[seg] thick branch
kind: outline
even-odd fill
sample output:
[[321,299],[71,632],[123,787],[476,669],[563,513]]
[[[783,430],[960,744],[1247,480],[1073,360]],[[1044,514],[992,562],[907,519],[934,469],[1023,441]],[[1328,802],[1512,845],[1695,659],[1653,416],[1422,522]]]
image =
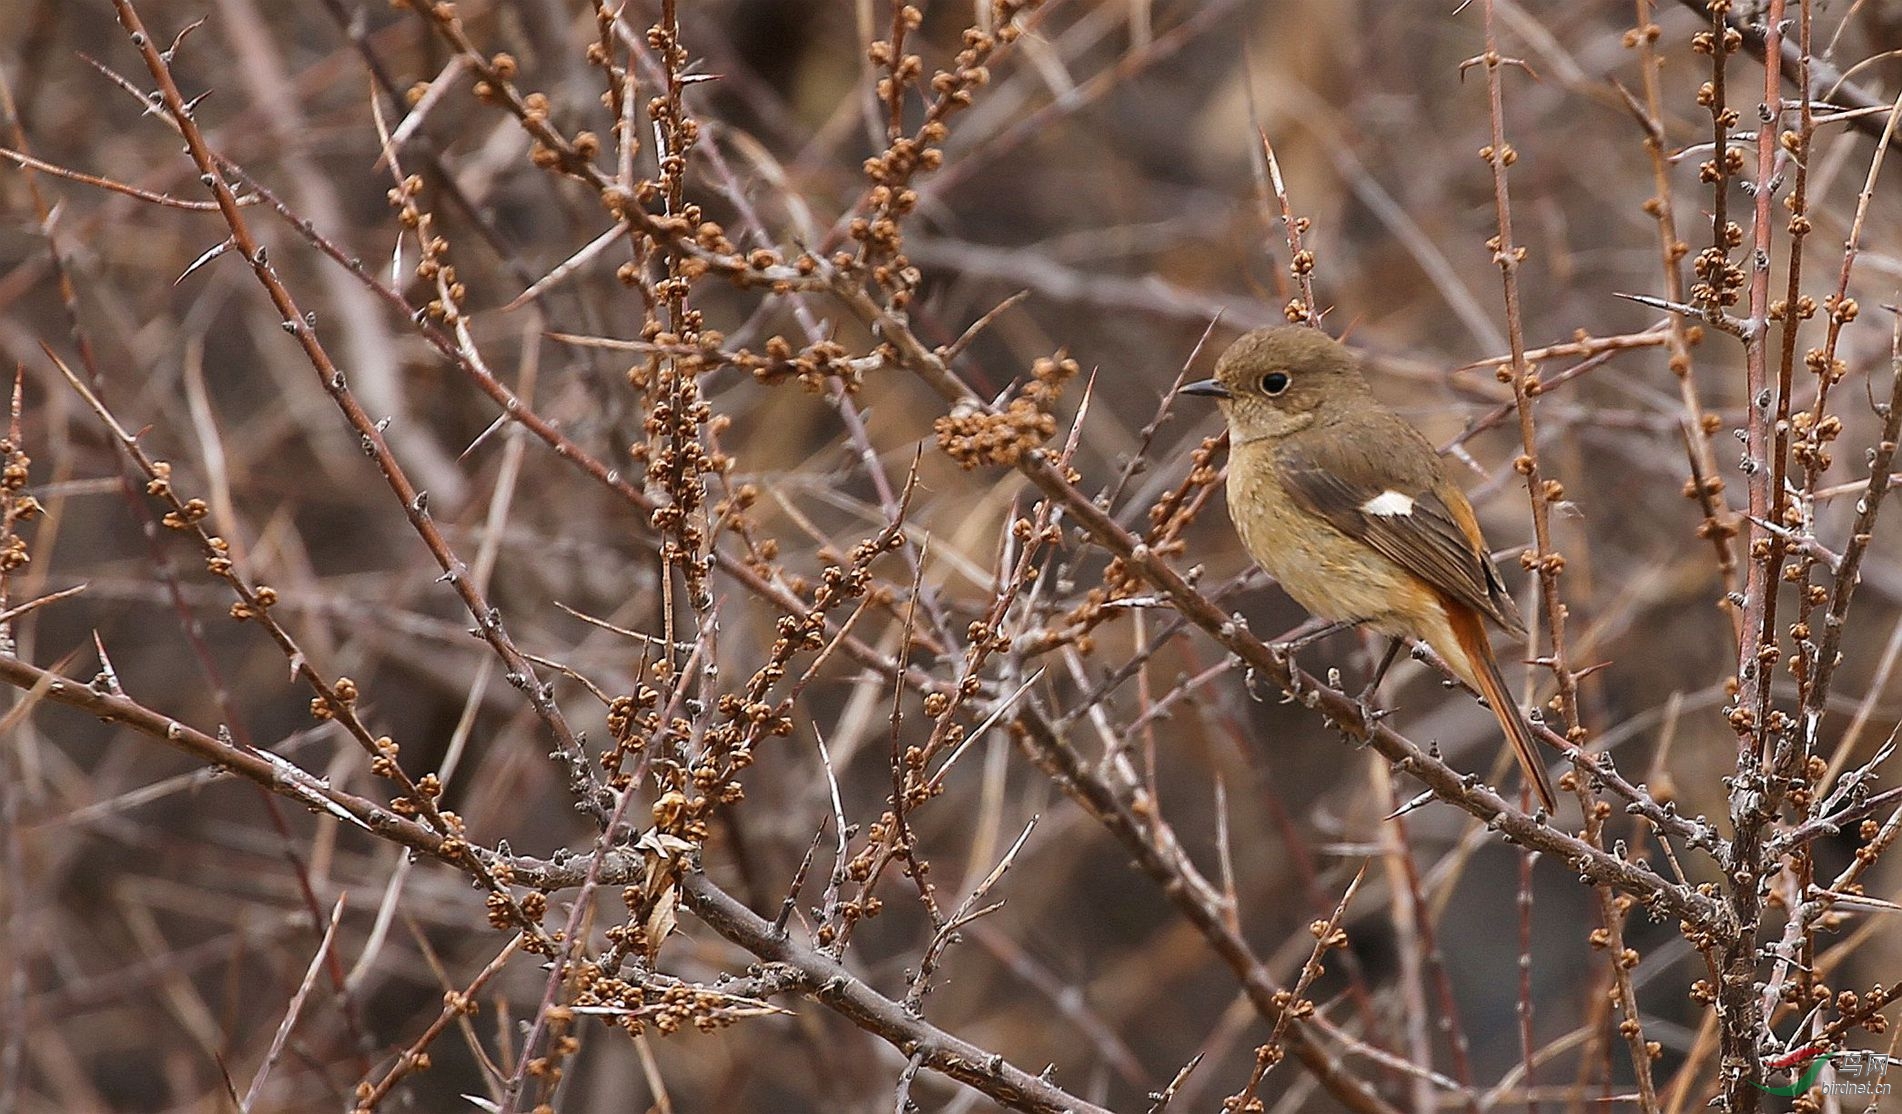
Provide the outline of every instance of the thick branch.
[[713,883],[704,873],[693,872],[681,881],[683,900],[704,924],[763,960],[791,969],[779,989],[798,991],[836,1011],[862,1029],[884,1039],[904,1055],[920,1061],[923,1067],[956,1079],[1009,1109],[1050,1114],[1110,1114],[1104,1109],[1072,1095],[1044,1077],[1025,1072],[996,1055],[936,1027],[860,981],[838,961],[785,934]]
[[[1676,885],[1641,864],[1624,861],[1516,809],[1495,791],[1466,777],[1401,734],[1368,719],[1361,705],[1348,694],[1326,686],[1253,635],[1238,618],[1229,616],[1187,582],[1181,574],[1069,482],[1044,449],[1025,452],[1016,467],[1098,543],[1169,598],[1178,611],[1238,657],[1259,676],[1322,715],[1351,740],[1368,744],[1422,782],[1437,796],[1489,824],[1513,842],[1556,856],[1592,881],[1607,883],[1708,933],[1728,934],[1728,920],[1718,903],[1687,886]],[[846,307],[891,344],[899,360],[953,405],[991,410],[905,323],[884,310],[862,289],[847,281],[836,281],[832,288]]]
[[[1811,57],[1808,61],[1809,96],[1820,100],[1826,95],[1830,104],[1846,108],[1867,110],[1871,113],[1891,107],[1892,99],[1878,97],[1854,82],[1846,81],[1842,70],[1821,58]],[[1782,74],[1790,80],[1800,82],[1805,72],[1802,45],[1784,36],[1776,35],[1776,49]],[[1725,24],[1741,33],[1744,47],[1761,62],[1766,54],[1766,33],[1763,25],[1746,21],[1733,15],[1726,15]],[[1885,134],[1880,115],[1867,114],[1848,117],[1846,123],[1852,128],[1885,143],[1897,143],[1897,136]],[[1707,0],[1679,0],[1683,5],[1703,15],[1707,13]]]
[[[852,977],[840,963],[773,930],[772,926],[697,872],[681,883],[686,902],[702,920],[726,938],[767,961],[787,965],[797,976],[780,990],[799,990],[910,1055],[924,1054],[924,1066],[961,1081],[1008,1108],[1033,1112],[1109,1113],[922,1020]],[[444,857],[444,838],[423,825],[395,814],[369,800],[333,789],[325,782],[265,753],[240,747],[182,723],[137,702],[66,678],[11,656],[0,656],[0,680],[34,696],[96,715],[162,741],[212,768],[227,770],[316,811],[353,821],[379,837],[467,871],[467,862]],[[528,860],[509,861],[516,884],[563,887],[580,884],[584,859],[568,870]],[[615,850],[602,856],[596,881],[607,886],[639,880],[644,867],[638,854]]]

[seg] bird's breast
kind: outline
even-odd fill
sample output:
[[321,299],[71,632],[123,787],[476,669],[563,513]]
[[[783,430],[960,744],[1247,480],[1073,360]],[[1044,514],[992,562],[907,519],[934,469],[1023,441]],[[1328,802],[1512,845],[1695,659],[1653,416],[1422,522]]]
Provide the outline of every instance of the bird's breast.
[[1269,446],[1242,445],[1232,459],[1227,490],[1230,511],[1238,533],[1251,556],[1303,608],[1324,620],[1364,622],[1389,635],[1419,637],[1424,626],[1438,619],[1436,601],[1419,579],[1364,543],[1344,533],[1296,502],[1278,478]]

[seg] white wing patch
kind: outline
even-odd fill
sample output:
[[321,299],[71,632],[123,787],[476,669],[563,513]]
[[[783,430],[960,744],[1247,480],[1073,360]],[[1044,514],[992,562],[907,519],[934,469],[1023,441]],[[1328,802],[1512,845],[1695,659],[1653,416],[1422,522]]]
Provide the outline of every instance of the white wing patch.
[[1359,509],[1364,513],[1383,517],[1406,516],[1412,513],[1415,503],[1413,498],[1397,491],[1387,490],[1363,503]]

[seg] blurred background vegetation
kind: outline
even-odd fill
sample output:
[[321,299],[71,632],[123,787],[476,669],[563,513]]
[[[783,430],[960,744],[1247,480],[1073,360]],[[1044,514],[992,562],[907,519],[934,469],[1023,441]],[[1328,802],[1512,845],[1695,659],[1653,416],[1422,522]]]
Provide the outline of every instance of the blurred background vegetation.
[[[1377,393],[1448,444],[1511,399],[1487,360],[1506,355],[1478,6],[1367,0],[1049,0],[922,176],[905,252],[921,272],[912,326],[927,343],[948,344],[1014,293],[959,368],[979,394],[1000,395],[1065,351],[1083,370],[1059,409],[1060,443],[1091,380],[1075,467],[1092,494],[1136,453],[1144,462],[1117,511],[1137,528],[1219,419],[1185,403],[1144,446],[1163,396],[1243,329],[1279,321],[1292,293],[1258,133],[1271,139],[1316,260],[1325,325],[1368,354]],[[112,440],[40,351],[72,359],[83,336],[110,405],[275,590],[278,616],[331,675],[348,675],[413,772],[441,769],[450,738],[469,733],[445,797],[477,840],[544,856],[594,830],[576,811],[541,726],[481,641],[240,260],[220,259],[179,278],[227,233],[217,214],[163,208],[14,166],[0,173],[0,342],[22,368],[31,489],[44,507],[14,598],[88,586],[14,625],[15,653],[81,678],[97,670],[96,638],[129,696],[207,730],[237,714],[252,742],[374,796],[367,764],[312,718],[282,656],[253,626],[232,624],[223,585],[176,533],[154,529]],[[297,809],[283,829],[250,789],[112,725],[60,708],[4,720],[5,881],[0,885],[9,1063],[0,1105],[20,1110],[229,1110],[224,1072],[242,1093],[302,976],[319,934],[299,887],[349,897],[337,949],[348,970],[376,935],[346,1006],[325,983],[256,1109],[344,1109],[367,1063],[379,1067],[496,953],[480,892],[441,867]],[[1736,737],[1720,714],[1735,650],[1713,553],[1690,499],[1679,382],[1653,311],[1613,295],[1664,293],[1638,54],[1626,32],[1650,19],[1658,28],[1660,101],[1679,234],[1707,244],[1709,119],[1695,99],[1709,62],[1689,48],[1700,12],[1670,3],[1543,5],[1497,0],[1527,344],[1640,337],[1541,396],[1543,464],[1566,488],[1556,539],[1586,724],[1633,777],[1692,813],[1724,813]],[[1299,706],[1252,698],[1239,669],[1203,677],[1169,715],[1129,736],[1160,808],[1212,876],[1226,854],[1239,924],[1278,977],[1290,982],[1356,868],[1374,860],[1346,923],[1351,945],[1317,990],[1325,1014],[1356,1039],[1485,1090],[1521,1064],[1519,854],[1460,812],[1433,805],[1393,824],[1381,818],[1418,790]],[[1176,1102],[1197,1111],[1237,1090],[1268,1030],[1197,934],[1122,849],[996,731],[982,737],[912,824],[938,884],[961,895],[1040,817],[996,894],[1003,908],[964,931],[925,1015],[936,1024],[1117,1110],[1142,1109],[1200,1052]],[[645,523],[537,443],[495,430],[497,412],[408,327],[284,224],[253,208],[254,226],[460,554],[493,551],[488,590],[522,648],[559,661],[613,694],[640,679],[641,646],[555,606],[658,635],[661,575]],[[146,0],[144,20],[164,39],[203,16],[171,62],[218,149],[388,282],[400,234],[369,102],[439,75],[453,58],[424,18],[376,0]],[[466,72],[406,140],[491,369],[598,457],[625,467],[644,398],[627,384],[628,354],[552,335],[639,338],[640,294],[616,279],[624,253],[591,256],[523,308],[511,303],[606,227],[598,201],[532,165],[517,121],[470,97]],[[834,247],[885,141],[866,44],[887,32],[883,3],[711,0],[681,6],[701,134],[688,192],[743,247],[748,212],[788,252]],[[569,1066],[559,1110],[889,1111],[906,1057],[810,1000],[712,1033],[590,1036]],[[46,161],[181,197],[203,196],[175,134],[87,58],[148,86],[106,0],[0,1],[0,71],[16,106],[12,144]],[[708,871],[771,918],[831,807],[814,728],[829,747],[845,810],[858,823],[876,818],[890,794],[890,684],[839,660],[802,696],[794,735],[764,748],[704,850]],[[731,421],[711,435],[758,494],[751,516],[789,574],[815,575],[823,547],[842,551],[886,524],[836,397],[724,367],[700,380],[714,411]],[[930,536],[923,584],[959,631],[989,605],[1003,534],[1037,493],[1008,469],[965,470],[935,449],[939,397],[898,368],[875,368],[854,395],[892,489],[917,460],[914,539]],[[1598,906],[1555,860],[1531,867],[1532,1026],[1545,1102],[1627,1094],[1631,1084],[1600,955],[1585,946]],[[508,50],[564,134],[610,128],[589,3],[467,0],[463,22],[484,51]],[[1864,757],[1890,732],[1899,699],[1888,679],[1902,629],[1902,564],[1885,523],[1865,568],[1829,733]],[[1841,484],[1862,479],[1867,383],[1887,384],[1902,208],[1893,177],[1877,182],[1851,287],[1865,318],[1843,340]],[[1127,731],[1156,697],[1224,660],[1162,610],[1115,619],[1044,685],[1074,694],[1168,632],[1150,667],[1099,707],[1110,734]],[[523,956],[497,977],[466,1038],[451,1034],[392,1103],[461,1109],[461,1094],[485,1091],[472,1046],[505,1063],[535,1014],[545,973]],[[1702,1017],[1684,986],[1705,975],[1672,924],[1630,924],[1635,976],[1666,1081],[1691,1055]],[[1491,717],[1423,666],[1403,661],[1386,685],[1393,725],[1484,776],[1501,748]],[[708,279],[691,302],[731,348],[802,334],[802,315],[858,353],[873,342],[821,294],[778,297]],[[1812,274],[1832,280],[1875,141],[1840,122],[1821,131],[1810,168]],[[1883,102],[1902,82],[1902,10],[1883,4],[1817,3],[1837,67]],[[1496,545],[1530,540],[1516,418],[1460,442],[1463,476]],[[898,997],[932,932],[909,881],[889,882],[849,964],[872,986]],[[1733,484],[1746,396],[1739,345],[1713,333],[1691,350],[1690,380]],[[759,665],[776,613],[718,580],[721,670],[736,685]],[[1202,566],[1214,587],[1247,569],[1218,497],[1190,527],[1177,567]],[[662,965],[708,981],[746,958],[687,916]],[[910,42],[941,66],[986,4],[933,2]],[[1258,576],[1223,597],[1263,638],[1305,616]],[[1378,649],[1339,634],[1301,653],[1355,692]],[[1308,1076],[1287,1065],[1263,1088],[1273,1110],[1336,1109]],[[926,1110],[990,1109],[990,1100],[925,1073],[910,1097]],[[1412,1106],[1418,1080],[1351,1049],[1343,1054],[1392,1101]],[[1902,961],[1894,931],[1870,932],[1850,968],[1879,978]],[[1103,556],[1064,536],[1077,562],[1050,605],[1097,583]],[[595,740],[604,710],[566,677],[557,692]],[[860,636],[891,654],[903,601],[866,620]],[[1441,1028],[1440,963],[1470,1065],[1460,1068]],[[1672,1109],[1702,1105],[1715,1066],[1707,1053]],[[1854,496],[1820,504],[1818,537],[1840,536]],[[1415,871],[1436,939],[1423,942],[1408,910]],[[1818,874],[1834,873],[1855,843],[1817,843]],[[627,26],[646,27],[656,0],[631,0]],[[1758,62],[1733,64],[1744,89],[1761,88]],[[414,251],[395,270],[415,305]],[[830,834],[803,904],[830,868]],[[1892,863],[1868,892],[1893,897]]]

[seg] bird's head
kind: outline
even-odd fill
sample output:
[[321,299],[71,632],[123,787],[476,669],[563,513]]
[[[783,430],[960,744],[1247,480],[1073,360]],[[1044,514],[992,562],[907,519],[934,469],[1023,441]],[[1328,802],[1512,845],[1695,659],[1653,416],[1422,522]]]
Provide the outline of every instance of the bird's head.
[[1317,329],[1303,326],[1282,326],[1251,331],[1234,342],[1218,360],[1215,377],[1184,385],[1181,393],[1217,398],[1227,419],[1233,444],[1284,437],[1312,424],[1327,408],[1360,403],[1372,399],[1353,351]]

